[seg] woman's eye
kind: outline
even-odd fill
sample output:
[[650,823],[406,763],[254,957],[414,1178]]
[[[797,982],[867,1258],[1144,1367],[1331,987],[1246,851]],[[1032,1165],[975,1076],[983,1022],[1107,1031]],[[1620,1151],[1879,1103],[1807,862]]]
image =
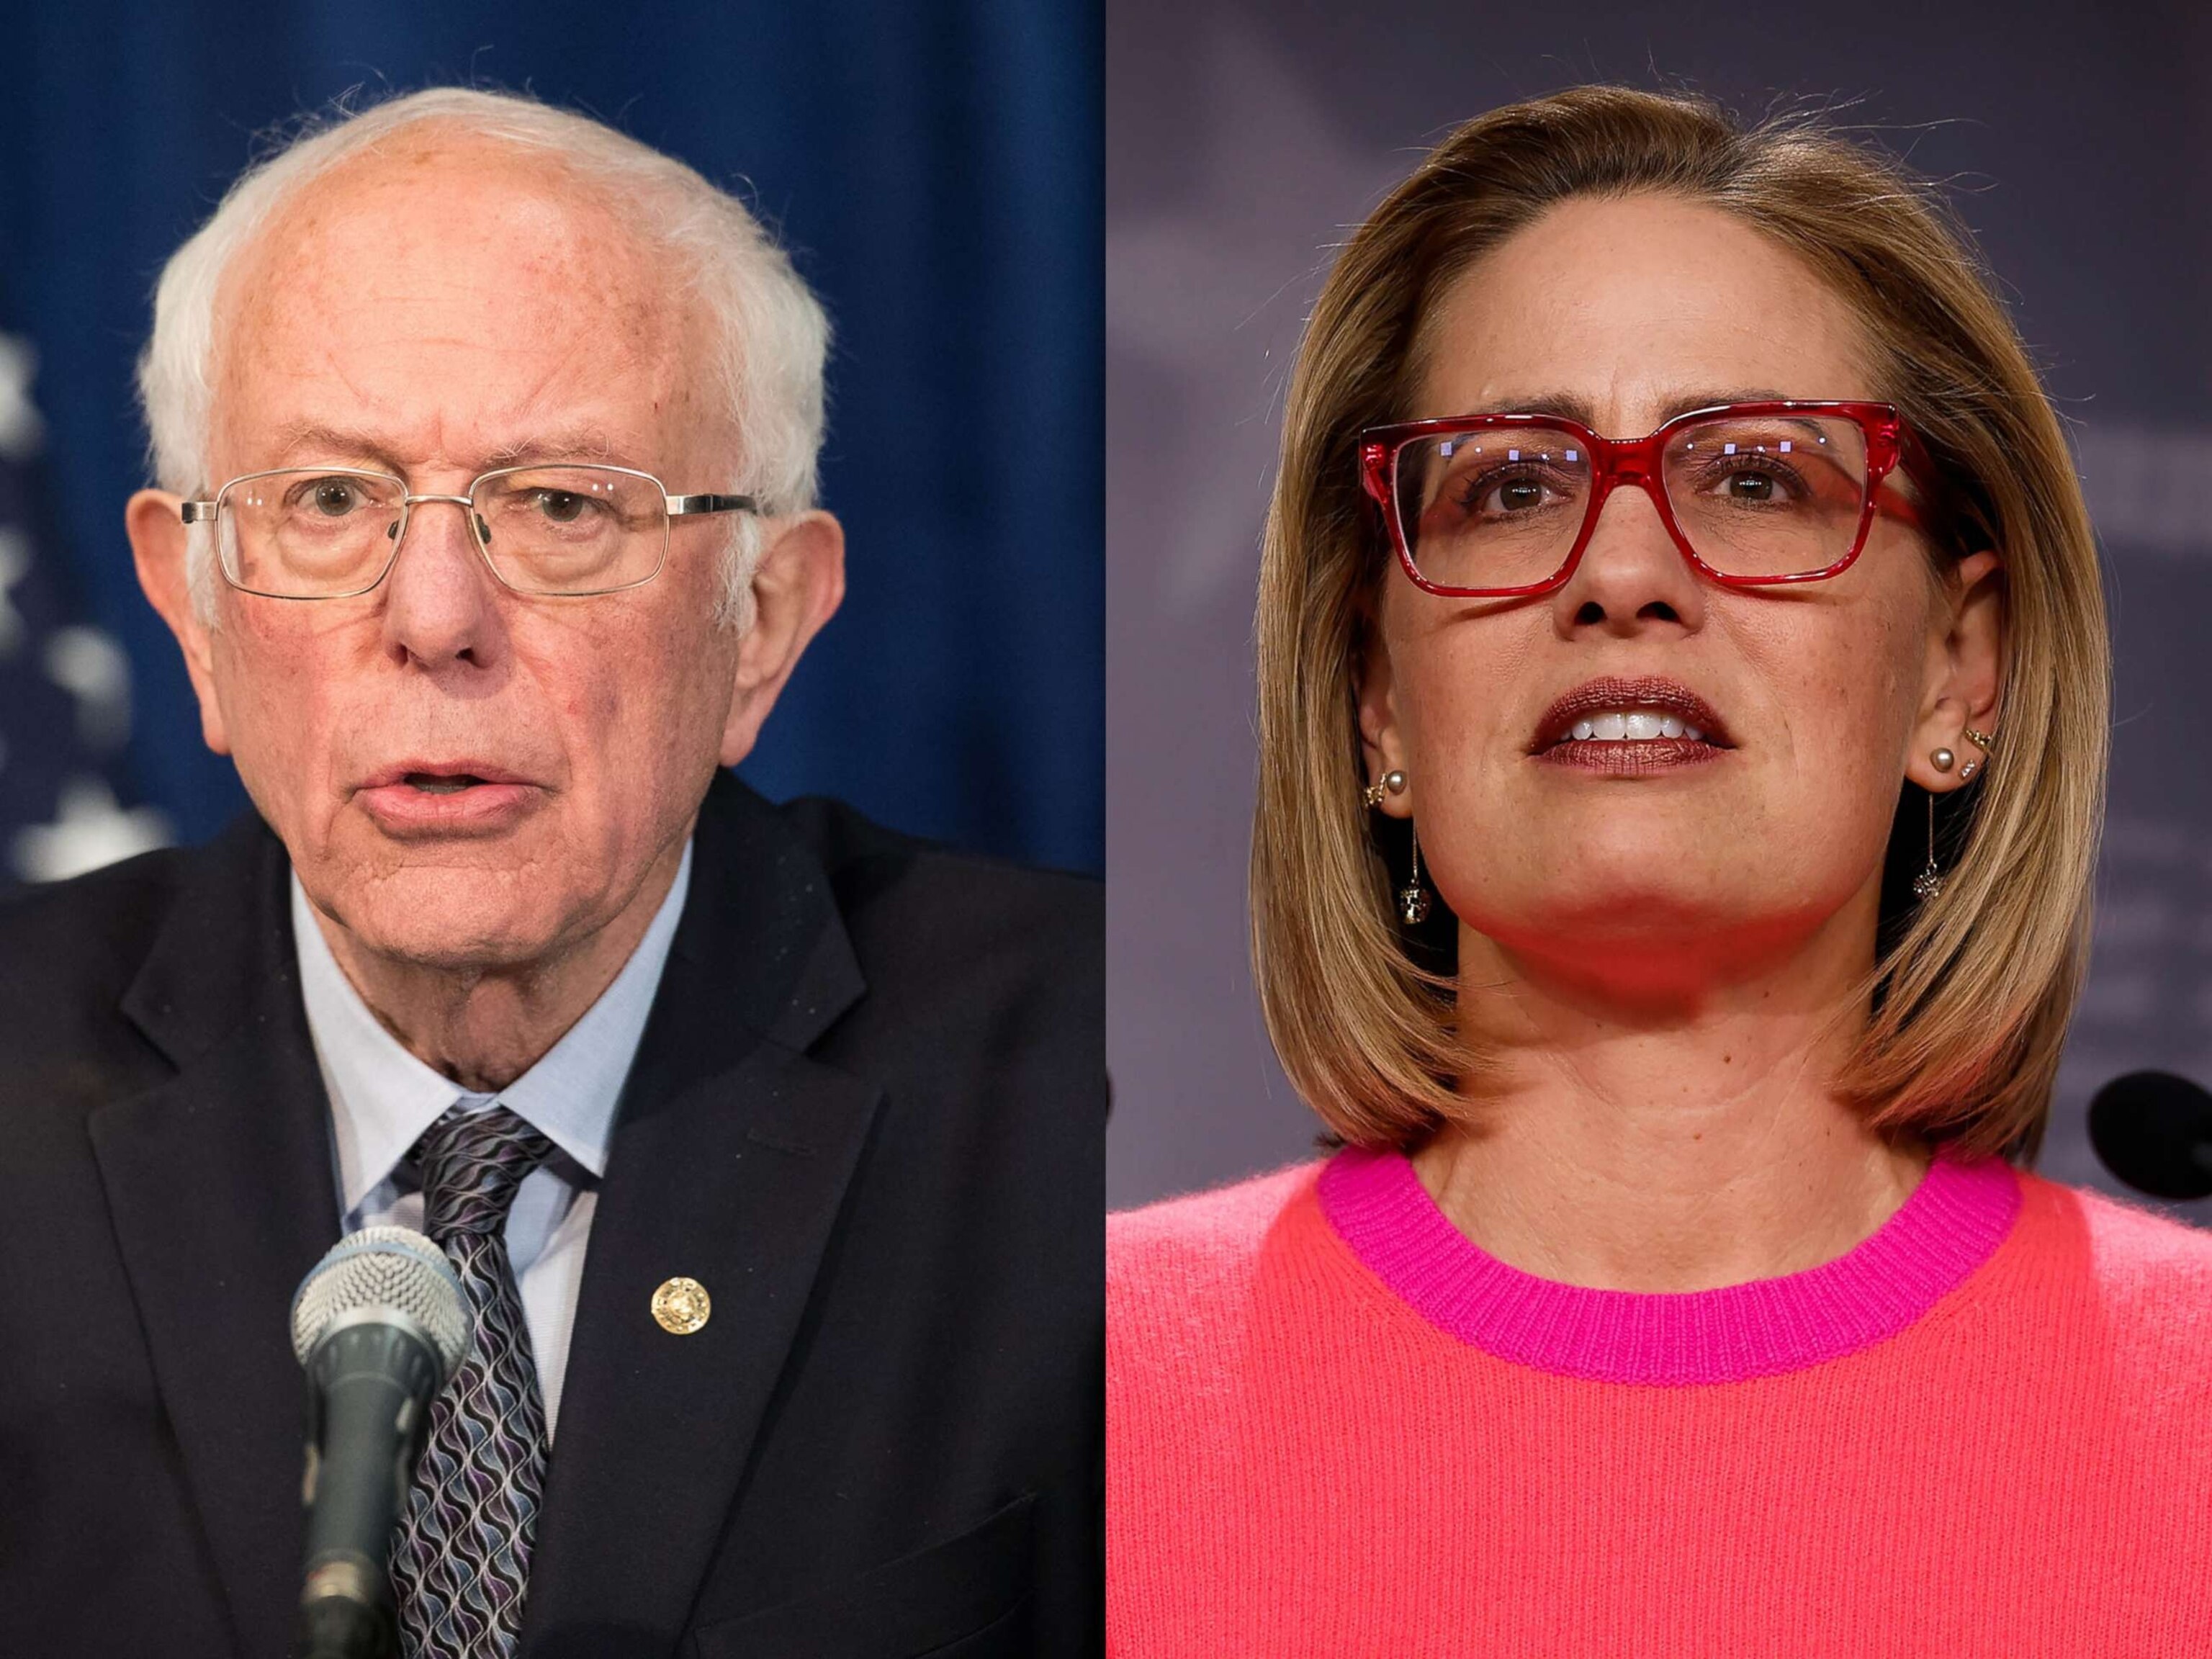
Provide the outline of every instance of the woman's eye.
[[1815,492],[1807,479],[1785,465],[1747,465],[1734,464],[1709,471],[1700,493],[1730,504],[1754,507],[1784,507],[1808,503]]
[[1487,515],[1508,515],[1529,512],[1547,506],[1553,494],[1540,477],[1524,476],[1501,478],[1492,476],[1471,480],[1459,498],[1462,511]]

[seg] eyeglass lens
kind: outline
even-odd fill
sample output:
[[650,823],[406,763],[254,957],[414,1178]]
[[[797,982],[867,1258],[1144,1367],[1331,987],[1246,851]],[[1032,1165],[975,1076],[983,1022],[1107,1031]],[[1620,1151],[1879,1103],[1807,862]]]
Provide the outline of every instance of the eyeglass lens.
[[[1676,524],[1700,561],[1725,576],[1777,576],[1823,570],[1849,555],[1861,522],[1867,491],[1867,441],[1857,422],[1838,416],[1722,414],[1675,428],[1663,447],[1660,481]],[[1585,441],[1574,433],[1543,426],[1516,426],[1428,434],[1401,447],[1395,470],[1397,510],[1413,563],[1425,580],[1446,587],[1504,588],[1541,584],[1564,565],[1588,516],[1595,473]]]
[[[664,492],[651,478],[605,467],[549,465],[495,472],[477,480],[470,496],[471,528],[501,581],[520,591],[551,594],[600,592],[641,582],[657,572],[665,547],[668,525]],[[217,519],[220,553],[229,580],[251,592],[282,597],[333,597],[360,592],[375,585],[389,565],[407,508],[402,481],[385,475],[322,468],[273,472],[237,481],[221,495]]]

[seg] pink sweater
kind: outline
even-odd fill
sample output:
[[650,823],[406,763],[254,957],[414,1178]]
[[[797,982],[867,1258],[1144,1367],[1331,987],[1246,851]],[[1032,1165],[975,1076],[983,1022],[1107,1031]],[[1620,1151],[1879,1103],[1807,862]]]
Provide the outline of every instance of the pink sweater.
[[1709,1291],[1662,1295],[1578,1289],[1520,1273],[1476,1248],[1436,1209],[1402,1157],[1352,1153],[1109,1221],[1108,1645],[1117,1659],[1176,1656],[2212,1656],[2212,1237],[2083,1190],[1942,1156],[1896,1215],[1851,1253],[1809,1272]]

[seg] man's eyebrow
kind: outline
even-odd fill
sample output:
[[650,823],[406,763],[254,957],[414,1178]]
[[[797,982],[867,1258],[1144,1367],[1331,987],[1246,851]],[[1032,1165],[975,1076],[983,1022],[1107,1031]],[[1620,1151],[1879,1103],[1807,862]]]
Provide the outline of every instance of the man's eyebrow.
[[394,454],[379,441],[367,433],[330,426],[318,422],[298,421],[280,427],[276,434],[278,459],[289,464],[307,452],[319,459],[370,462],[397,475],[404,470]]
[[[406,466],[384,441],[369,433],[313,421],[297,421],[280,427],[276,434],[279,459],[289,464],[305,454],[319,460],[371,463],[396,475],[405,476]],[[618,463],[618,458],[602,428],[576,427],[501,443],[475,459],[482,471],[541,462],[588,461]]]
[[616,462],[617,456],[603,429],[596,428],[574,428],[512,441],[488,452],[480,459],[487,470],[536,463],[569,461]]

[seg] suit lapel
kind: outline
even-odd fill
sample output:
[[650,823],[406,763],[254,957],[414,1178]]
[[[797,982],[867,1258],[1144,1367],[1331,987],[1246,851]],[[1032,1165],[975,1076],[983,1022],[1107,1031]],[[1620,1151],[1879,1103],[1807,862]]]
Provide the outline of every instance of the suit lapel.
[[[702,809],[693,888],[628,1085],[596,1208],[533,1569],[525,1647],[547,1655],[614,1638],[676,1641],[735,1498],[875,1115],[878,1090],[804,1052],[866,989],[821,863],[776,814],[725,774]],[[159,1390],[246,1655],[274,1659],[288,1651],[301,1549],[302,1381],[289,1345],[287,1310],[298,1281],[339,1235],[325,1100],[299,994],[281,844],[255,819],[211,846],[124,1001],[125,1012],[179,1071],[167,1084],[95,1111],[89,1128]],[[663,1331],[649,1311],[653,1289],[679,1273],[703,1283],[714,1303],[707,1327],[686,1337]]]
[[[680,1633],[748,1464],[876,1112],[874,1085],[807,1058],[803,1051],[863,993],[860,972],[818,860],[778,817],[726,774],[719,777],[700,817],[692,890],[624,1097],[594,1216],[532,1577],[523,1648],[540,1656],[672,1646]],[[664,1331],[650,1311],[655,1287],[678,1274],[701,1281],[713,1300],[708,1323],[689,1336]]]
[[274,1658],[289,1651],[301,1547],[302,1380],[289,1344],[288,1304],[301,1277],[338,1236],[325,1096],[296,984],[280,847],[257,819],[228,834],[208,851],[199,878],[185,889],[125,1000],[124,1010],[179,1070],[176,1078],[145,1095],[99,1108],[88,1126],[124,1265],[131,1284],[161,1396],[245,1653]]

